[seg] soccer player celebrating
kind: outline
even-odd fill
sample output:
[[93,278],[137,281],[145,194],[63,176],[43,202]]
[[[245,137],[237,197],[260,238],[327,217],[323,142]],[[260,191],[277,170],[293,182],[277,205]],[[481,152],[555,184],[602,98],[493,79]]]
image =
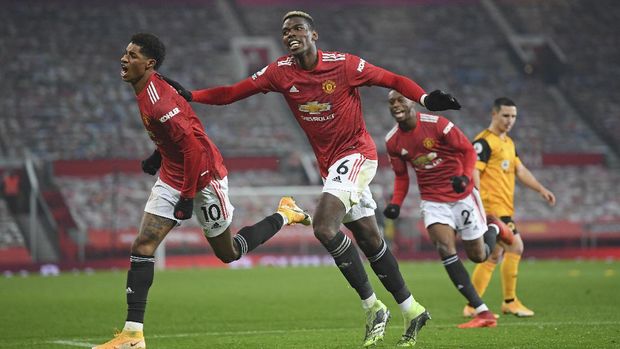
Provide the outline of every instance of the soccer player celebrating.
[[139,232],[131,247],[130,267],[126,286],[128,313],[123,331],[106,343],[93,349],[144,349],[143,322],[148,292],[154,277],[154,252],[160,243],[172,229],[182,221],[189,219],[195,213],[209,243],[218,258],[225,263],[235,261],[269,239],[286,224],[312,224],[309,215],[303,212],[290,197],[282,197],[277,212],[252,226],[242,228],[233,238],[230,229],[234,208],[228,198],[227,170],[224,166],[221,154],[206,134],[200,121],[188,103],[167,83],[156,72],[163,62],[165,55],[165,46],[157,37],[151,34],[141,33],[133,35],[121,58],[121,78],[132,85],[135,92],[143,124],[157,148],[151,156],[142,162],[143,171],[154,176],[159,169],[159,177],[153,187],[145,208]]
[[314,215],[314,234],[332,256],[336,264],[353,289],[357,291],[366,312],[366,330],[363,346],[370,346],[383,338],[389,315],[388,309],[376,296],[369,282],[360,257],[350,238],[339,229],[342,222],[349,229],[386,289],[391,292],[403,313],[405,330],[399,346],[414,346],[418,331],[430,317],[424,307],[415,301],[403,280],[396,260],[388,248],[379,231],[374,213],[376,206],[369,189],[369,184],[376,172],[378,162],[375,144],[366,128],[361,109],[361,101],[358,87],[374,85],[396,89],[431,110],[459,109],[459,105],[455,98],[444,92],[437,90],[428,94],[412,80],[378,67],[352,54],[335,52],[327,52],[317,49],[318,34],[311,15],[300,11],[292,11],[283,16],[281,39],[290,54],[278,59],[252,76],[233,85],[190,92],[174,81],[169,81],[187,99],[202,103],[219,105],[232,103],[257,93],[278,92],[283,94],[295,118],[306,134],[314,151],[324,183],[323,191]]
[[[514,199],[515,177],[519,179],[525,186],[536,191],[551,205],[555,205],[555,197],[553,193],[543,186],[519,159],[513,140],[508,135],[516,120],[517,114],[517,108],[514,102],[507,98],[503,97],[495,100],[492,108],[490,126],[477,135],[473,144],[478,156],[475,167],[473,179],[480,189],[483,203],[486,210],[497,216],[511,228],[514,235],[514,243],[510,245],[499,243],[487,261],[476,266],[472,275],[472,281],[476,290],[480,295],[484,294],[494,270],[503,251],[503,261],[501,267],[501,275],[503,295],[503,302],[501,307],[502,313],[510,313],[520,317],[528,317],[533,316],[534,312],[523,305],[516,296],[516,291],[518,268],[523,251],[523,241],[518,233],[512,217],[514,213]],[[464,310],[464,316],[473,316],[472,306],[467,305]]]
[[383,214],[392,220],[398,217],[409,187],[408,162],[414,167],[422,200],[420,205],[425,226],[441,258],[448,275],[456,287],[475,309],[476,315],[474,319],[458,326],[462,328],[483,327],[495,327],[497,323],[495,318],[476,292],[463,265],[457,255],[455,243],[456,232],[460,234],[467,254],[472,261],[479,263],[487,259],[495,245],[498,234],[510,245],[512,234],[508,228],[496,218],[491,218],[491,222],[487,228],[485,212],[472,179],[473,171],[476,159],[474,148],[462,132],[451,122],[444,117],[416,112],[414,102],[397,91],[393,90],[388,93],[389,108],[393,118],[399,123],[386,135],[386,146],[392,168],[396,174],[393,195]]

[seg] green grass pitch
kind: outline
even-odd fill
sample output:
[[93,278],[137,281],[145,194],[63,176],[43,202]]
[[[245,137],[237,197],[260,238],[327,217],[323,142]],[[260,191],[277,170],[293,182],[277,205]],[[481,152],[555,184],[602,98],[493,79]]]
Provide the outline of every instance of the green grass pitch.
[[[250,269],[213,269],[171,270],[156,272],[154,285],[151,289],[146,317],[145,333],[148,349],[239,348],[359,348],[364,333],[364,316],[357,296],[334,267],[264,268]],[[420,333],[417,348],[620,348],[620,263],[598,261],[525,261],[521,264],[519,280],[519,295],[525,304],[536,311],[535,317],[522,319],[502,314],[497,328],[461,330],[455,326],[465,320],[460,316],[465,301],[452,285],[440,262],[401,263],[401,270],[414,295],[432,313],[432,319]],[[124,291],[125,271],[99,272],[90,275],[65,273],[57,277],[24,277],[0,278],[0,348],[47,348],[52,349],[89,347],[111,339],[114,327],[122,328],[126,308]],[[393,313],[385,338],[377,348],[392,348],[402,333],[402,318],[395,302],[378,282],[374,274],[369,273],[376,292]],[[493,311],[498,312],[501,298],[498,267],[486,294],[483,298]]]

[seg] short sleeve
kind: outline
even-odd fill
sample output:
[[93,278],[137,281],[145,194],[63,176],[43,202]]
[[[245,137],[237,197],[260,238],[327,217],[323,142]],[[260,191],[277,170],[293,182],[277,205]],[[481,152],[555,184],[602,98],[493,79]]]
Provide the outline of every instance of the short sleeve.
[[485,139],[478,139],[473,142],[473,145],[477,155],[477,160],[483,162],[488,163],[489,160],[491,156],[491,149],[488,143]]
[[491,156],[491,149],[488,143],[485,139],[481,138],[474,141],[473,144],[474,149],[477,155],[476,168],[481,171],[485,169]]

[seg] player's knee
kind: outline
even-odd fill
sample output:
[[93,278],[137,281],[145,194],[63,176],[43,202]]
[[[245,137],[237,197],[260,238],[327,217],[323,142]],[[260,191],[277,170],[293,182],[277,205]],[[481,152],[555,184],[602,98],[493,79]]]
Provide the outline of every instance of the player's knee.
[[315,224],[313,225],[314,231],[314,235],[321,243],[326,244],[336,236],[337,231],[326,225],[320,224]]
[[148,238],[140,234],[134,241],[131,247],[131,253],[134,254],[146,256],[152,256],[157,246],[158,242]]
[[499,256],[497,254],[493,253],[485,260],[494,264],[497,264],[499,261]]
[[505,247],[505,251],[508,252],[515,254],[522,255],[524,251],[524,247],[522,242],[518,239],[515,239],[515,240],[512,245],[506,245]]
[[468,257],[472,262],[477,263],[481,263],[487,260],[488,255],[483,251],[476,250],[472,251],[468,250],[467,253]]
[[381,245],[382,241],[381,237],[377,235],[378,236],[370,236],[356,237],[356,241],[361,250],[363,251],[366,256],[371,256],[376,254],[381,249]]
[[506,252],[508,252],[519,255],[522,255],[524,251],[523,246],[517,246],[513,247],[509,248],[511,249],[506,249]]
[[439,242],[435,242],[435,247],[439,254],[442,258],[448,257],[453,255],[456,254],[456,249],[450,245]]

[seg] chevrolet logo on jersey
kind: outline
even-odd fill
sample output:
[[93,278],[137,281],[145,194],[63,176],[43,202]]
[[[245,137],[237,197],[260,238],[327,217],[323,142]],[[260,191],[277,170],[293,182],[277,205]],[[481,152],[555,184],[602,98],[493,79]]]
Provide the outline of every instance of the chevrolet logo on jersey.
[[331,107],[330,103],[320,103],[316,101],[312,101],[302,105],[299,105],[299,111],[311,114],[319,114],[322,112],[328,111],[332,108]]
[[431,169],[438,165],[442,162],[442,159],[437,157],[437,153],[434,152],[430,152],[430,153],[419,156],[415,159],[411,159],[411,163],[412,163],[414,167],[425,169]]

